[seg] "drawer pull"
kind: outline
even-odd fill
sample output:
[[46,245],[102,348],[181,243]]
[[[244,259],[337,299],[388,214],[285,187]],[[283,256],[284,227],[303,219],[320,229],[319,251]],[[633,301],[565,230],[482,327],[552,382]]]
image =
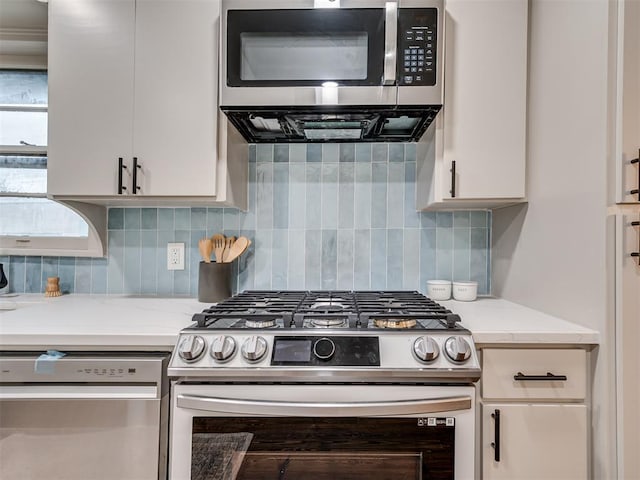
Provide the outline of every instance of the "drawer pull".
[[566,381],[567,379],[566,375],[556,375],[549,372],[545,375],[525,375],[521,372],[517,372],[514,376],[514,380],[519,381]]
[[494,459],[496,462],[500,462],[500,409],[495,409],[491,416],[494,420],[494,442],[491,443],[491,447],[494,448]]

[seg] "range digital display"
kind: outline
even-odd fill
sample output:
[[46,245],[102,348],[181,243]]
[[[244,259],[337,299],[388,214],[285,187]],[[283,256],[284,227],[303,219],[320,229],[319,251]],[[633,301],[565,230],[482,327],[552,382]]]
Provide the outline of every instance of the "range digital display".
[[274,347],[274,353],[273,360],[277,362],[309,362],[311,359],[311,355],[312,341],[309,339],[276,339]]

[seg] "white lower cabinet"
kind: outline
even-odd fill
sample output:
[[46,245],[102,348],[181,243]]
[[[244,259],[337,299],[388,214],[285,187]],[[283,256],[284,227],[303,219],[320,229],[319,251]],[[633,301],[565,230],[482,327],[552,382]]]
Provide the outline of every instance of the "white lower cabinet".
[[587,478],[587,407],[583,405],[484,403],[482,407],[482,434],[483,480],[502,479],[531,479],[560,480],[579,479],[583,480]]
[[580,348],[487,348],[482,350],[482,383],[481,410],[482,440],[481,444],[482,476],[484,480],[506,479],[555,480],[587,479],[589,474],[589,436],[587,399],[587,352]]

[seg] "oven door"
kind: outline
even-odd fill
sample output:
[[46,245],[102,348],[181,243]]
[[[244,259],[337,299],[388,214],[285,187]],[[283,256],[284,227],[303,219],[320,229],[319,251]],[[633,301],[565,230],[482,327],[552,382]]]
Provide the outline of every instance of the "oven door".
[[340,8],[314,8],[313,0],[242,0],[223,1],[222,22],[222,49],[221,106],[282,106],[396,104],[397,3],[378,0],[357,3],[368,8],[351,8],[352,0],[343,0]]
[[475,390],[473,386],[347,385],[201,385],[177,384],[173,388],[170,454],[170,479],[309,479],[465,479],[474,479],[474,446]]

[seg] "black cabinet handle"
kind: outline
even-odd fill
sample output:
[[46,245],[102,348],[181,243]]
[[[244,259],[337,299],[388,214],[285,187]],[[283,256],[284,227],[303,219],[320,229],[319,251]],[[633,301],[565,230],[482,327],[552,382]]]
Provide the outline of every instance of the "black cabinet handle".
[[126,187],[123,184],[123,170],[127,168],[126,165],[124,165],[122,157],[119,157],[118,160],[118,194],[123,194],[124,191],[126,191]]
[[[638,258],[638,264],[640,267],[640,230],[638,233],[638,252],[632,252],[629,256],[634,257]],[[630,226],[640,226],[640,221],[632,221]]]
[[452,198],[456,198],[456,161],[452,161],[451,166],[450,173],[451,171],[451,188],[450,193]]
[[494,443],[493,441],[490,446],[494,448],[494,459],[496,462],[500,462],[500,409],[495,409],[491,416],[494,420]]
[[137,157],[133,157],[133,161],[132,182],[132,193],[136,195],[140,188],[137,184],[137,175],[138,169],[142,168],[141,167],[138,163],[138,161]]
[[638,153],[638,157],[639,158],[633,159],[629,162],[632,164],[638,164],[638,186],[637,188],[630,191],[630,194],[634,194],[638,195],[638,201],[640,201],[640,149],[639,147]]
[[521,372],[517,372],[514,376],[514,380],[519,381],[566,381],[567,379],[566,375],[556,375],[549,372],[545,375],[525,375]]

